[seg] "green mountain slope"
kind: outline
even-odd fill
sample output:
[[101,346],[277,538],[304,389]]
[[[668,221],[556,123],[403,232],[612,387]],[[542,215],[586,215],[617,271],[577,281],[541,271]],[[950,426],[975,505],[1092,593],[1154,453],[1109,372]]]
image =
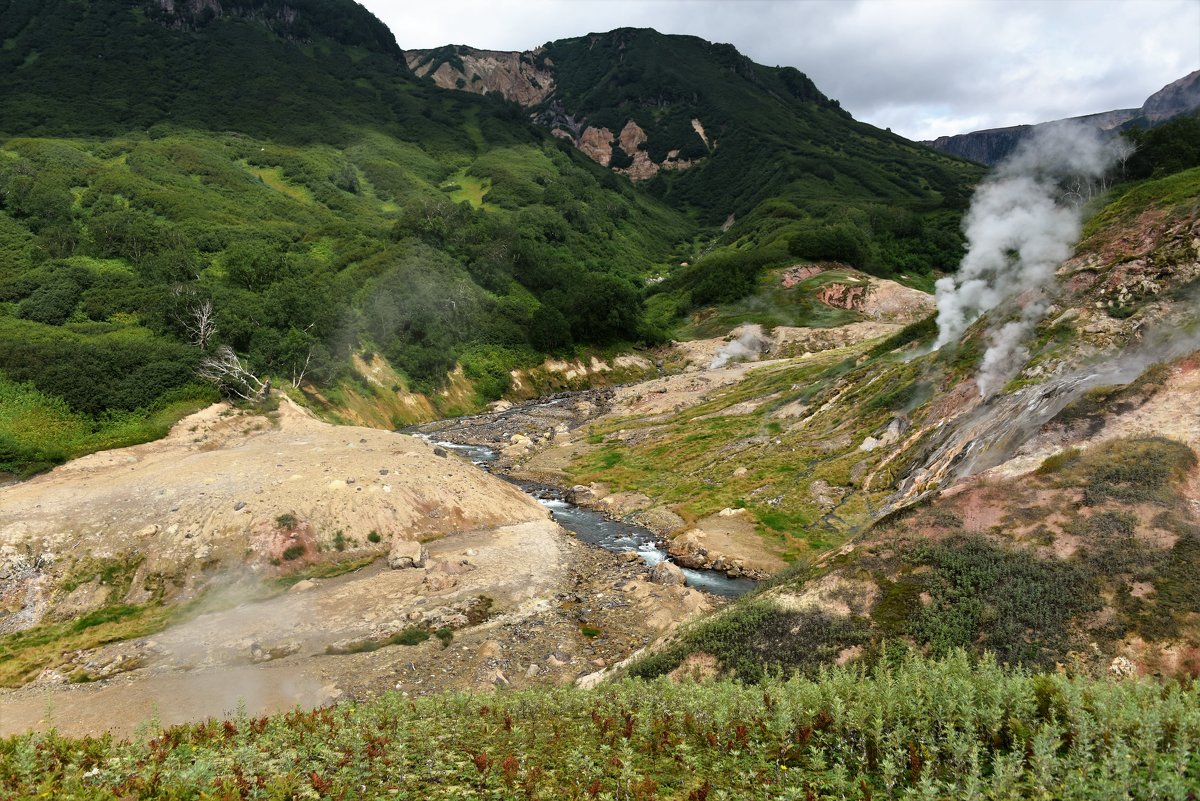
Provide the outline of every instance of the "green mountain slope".
[[694,306],[735,299],[752,292],[760,269],[799,258],[839,260],[881,276],[901,276],[915,284],[930,283],[933,272],[953,270],[962,254],[958,223],[973,184],[983,173],[979,167],[854,120],[796,68],[759,66],[729,45],[642,29],[622,29],[556,41],[514,59],[456,46],[407,54],[409,66],[443,86],[475,91],[503,91],[526,100],[536,120],[604,164],[634,177],[650,192],[710,225],[723,225],[721,235],[700,244],[689,256],[689,266],[668,276],[655,303],[656,314],[665,321]]
[[[193,375],[201,358],[230,346],[254,373],[319,388],[336,407],[341,385],[368,396],[439,388],[458,363],[468,379],[441,411],[462,410],[504,392],[513,366],[539,362],[546,351],[643,337],[641,277],[665,260],[676,241],[690,237],[695,225],[525,122],[510,104],[417,85],[395,54],[394,43],[354,3],[224,4],[220,15],[170,15],[153,3],[64,3],[8,3],[0,12],[5,137],[0,157],[0,375],[38,409],[67,408],[63,429],[85,432],[56,445],[0,420],[0,462],[18,473],[109,441],[116,413],[145,419],[179,399],[212,397]],[[349,366],[354,352],[383,355],[399,374],[391,386],[370,385]],[[216,334],[199,339],[189,326],[204,303],[212,303]]]

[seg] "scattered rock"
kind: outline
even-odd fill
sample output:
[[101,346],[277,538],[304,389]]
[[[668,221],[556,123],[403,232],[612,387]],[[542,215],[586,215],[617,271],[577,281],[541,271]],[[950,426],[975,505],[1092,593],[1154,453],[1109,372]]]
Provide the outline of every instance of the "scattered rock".
[[246,502],[241,500],[237,501],[234,506],[234,511],[239,511],[246,507]]
[[440,573],[428,573],[423,579],[423,584],[429,591],[436,592],[440,592],[452,588],[458,584],[458,577]]
[[250,657],[252,662],[257,663],[265,662],[286,657],[298,652],[300,648],[299,642],[290,641],[265,647],[256,642],[250,645]]
[[662,507],[658,507],[634,514],[631,518],[632,521],[649,529],[660,536],[667,537],[671,536],[684,528],[686,523],[682,517],[669,509]]
[[393,545],[388,555],[388,566],[392,569],[416,568],[425,566],[428,555],[427,550],[421,543],[411,540],[398,540]]
[[1128,658],[1121,656],[1117,656],[1111,662],[1108,670],[1109,674],[1118,679],[1122,679],[1136,676],[1137,671],[1135,666]]
[[318,586],[317,582],[311,579],[304,579],[293,585],[288,591],[290,593],[299,593],[311,590]]

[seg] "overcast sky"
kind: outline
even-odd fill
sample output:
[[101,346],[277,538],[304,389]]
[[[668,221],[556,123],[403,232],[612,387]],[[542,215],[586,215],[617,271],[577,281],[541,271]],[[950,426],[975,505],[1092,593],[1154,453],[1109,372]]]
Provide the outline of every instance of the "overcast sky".
[[1200,67],[1200,0],[765,0],[459,0],[444,3],[407,0],[359,0],[389,26],[403,49],[422,49],[451,43],[498,50],[525,50],[552,40],[625,27],[651,27],[665,33],[690,34],[733,45],[760,64],[793,66],[808,74],[824,93],[839,100],[856,118],[916,139],[1139,106],[1150,93]]

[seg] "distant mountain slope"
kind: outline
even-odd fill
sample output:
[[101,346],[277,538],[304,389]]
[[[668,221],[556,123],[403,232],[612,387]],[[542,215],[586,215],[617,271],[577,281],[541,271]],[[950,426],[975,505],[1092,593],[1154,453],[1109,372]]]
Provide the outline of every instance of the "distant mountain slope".
[[962,253],[959,222],[972,186],[984,172],[964,160],[935,152],[888,132],[856,121],[797,68],[758,65],[729,45],[642,29],[627,28],[551,42],[530,51],[501,53],[456,46],[405,53],[413,72],[442,87],[483,94],[499,94],[522,104],[533,119],[601,164],[634,180],[639,187],[719,231],[682,254],[678,266],[659,275],[648,302],[653,327],[673,336],[683,315],[711,304],[734,301],[755,293],[761,271],[803,259],[840,261],[876,275],[930,287],[935,273],[954,270]]
[[651,29],[624,29],[561,40],[521,53],[501,53],[454,46],[405,53],[410,68],[441,86],[479,93],[499,93],[528,107],[540,124],[574,143],[595,160],[642,181],[654,180],[651,190],[703,211],[709,219],[718,222],[730,214],[741,216],[768,197],[794,193],[813,198],[865,198],[895,200],[932,207],[961,202],[965,183],[973,174],[955,162],[928,158],[921,148],[896,135],[856,122],[797,68],[759,66],[727,44],[714,44],[692,36],[663,35]]
[[[1200,107],[1200,70],[1197,70],[1153,93],[1140,108],[1115,110],[1071,118],[1073,122],[1107,131],[1119,130],[1131,126],[1149,127],[1189,113]],[[924,143],[939,151],[956,155],[982,164],[995,165],[1011,154],[1018,144],[1041,126],[1055,124],[1055,122],[976,131],[970,133],[941,137]]]

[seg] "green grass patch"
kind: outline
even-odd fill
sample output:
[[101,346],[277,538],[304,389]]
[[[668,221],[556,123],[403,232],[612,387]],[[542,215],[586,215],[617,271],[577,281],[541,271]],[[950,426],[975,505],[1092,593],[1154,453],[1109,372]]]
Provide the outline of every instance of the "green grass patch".
[[149,635],[162,630],[180,618],[185,610],[153,604],[140,606],[121,604],[112,604],[89,613],[73,621],[40,624],[24,631],[0,636],[0,687],[17,687],[33,679],[43,670],[61,665],[69,654],[93,649],[106,644]]
[[[366,638],[327,646],[326,653],[332,655],[340,655],[373,652],[382,648],[395,645],[416,646],[430,639],[431,635],[430,630],[419,627],[410,627],[382,639],[374,639]],[[438,635],[444,646],[449,641],[442,635]]]

